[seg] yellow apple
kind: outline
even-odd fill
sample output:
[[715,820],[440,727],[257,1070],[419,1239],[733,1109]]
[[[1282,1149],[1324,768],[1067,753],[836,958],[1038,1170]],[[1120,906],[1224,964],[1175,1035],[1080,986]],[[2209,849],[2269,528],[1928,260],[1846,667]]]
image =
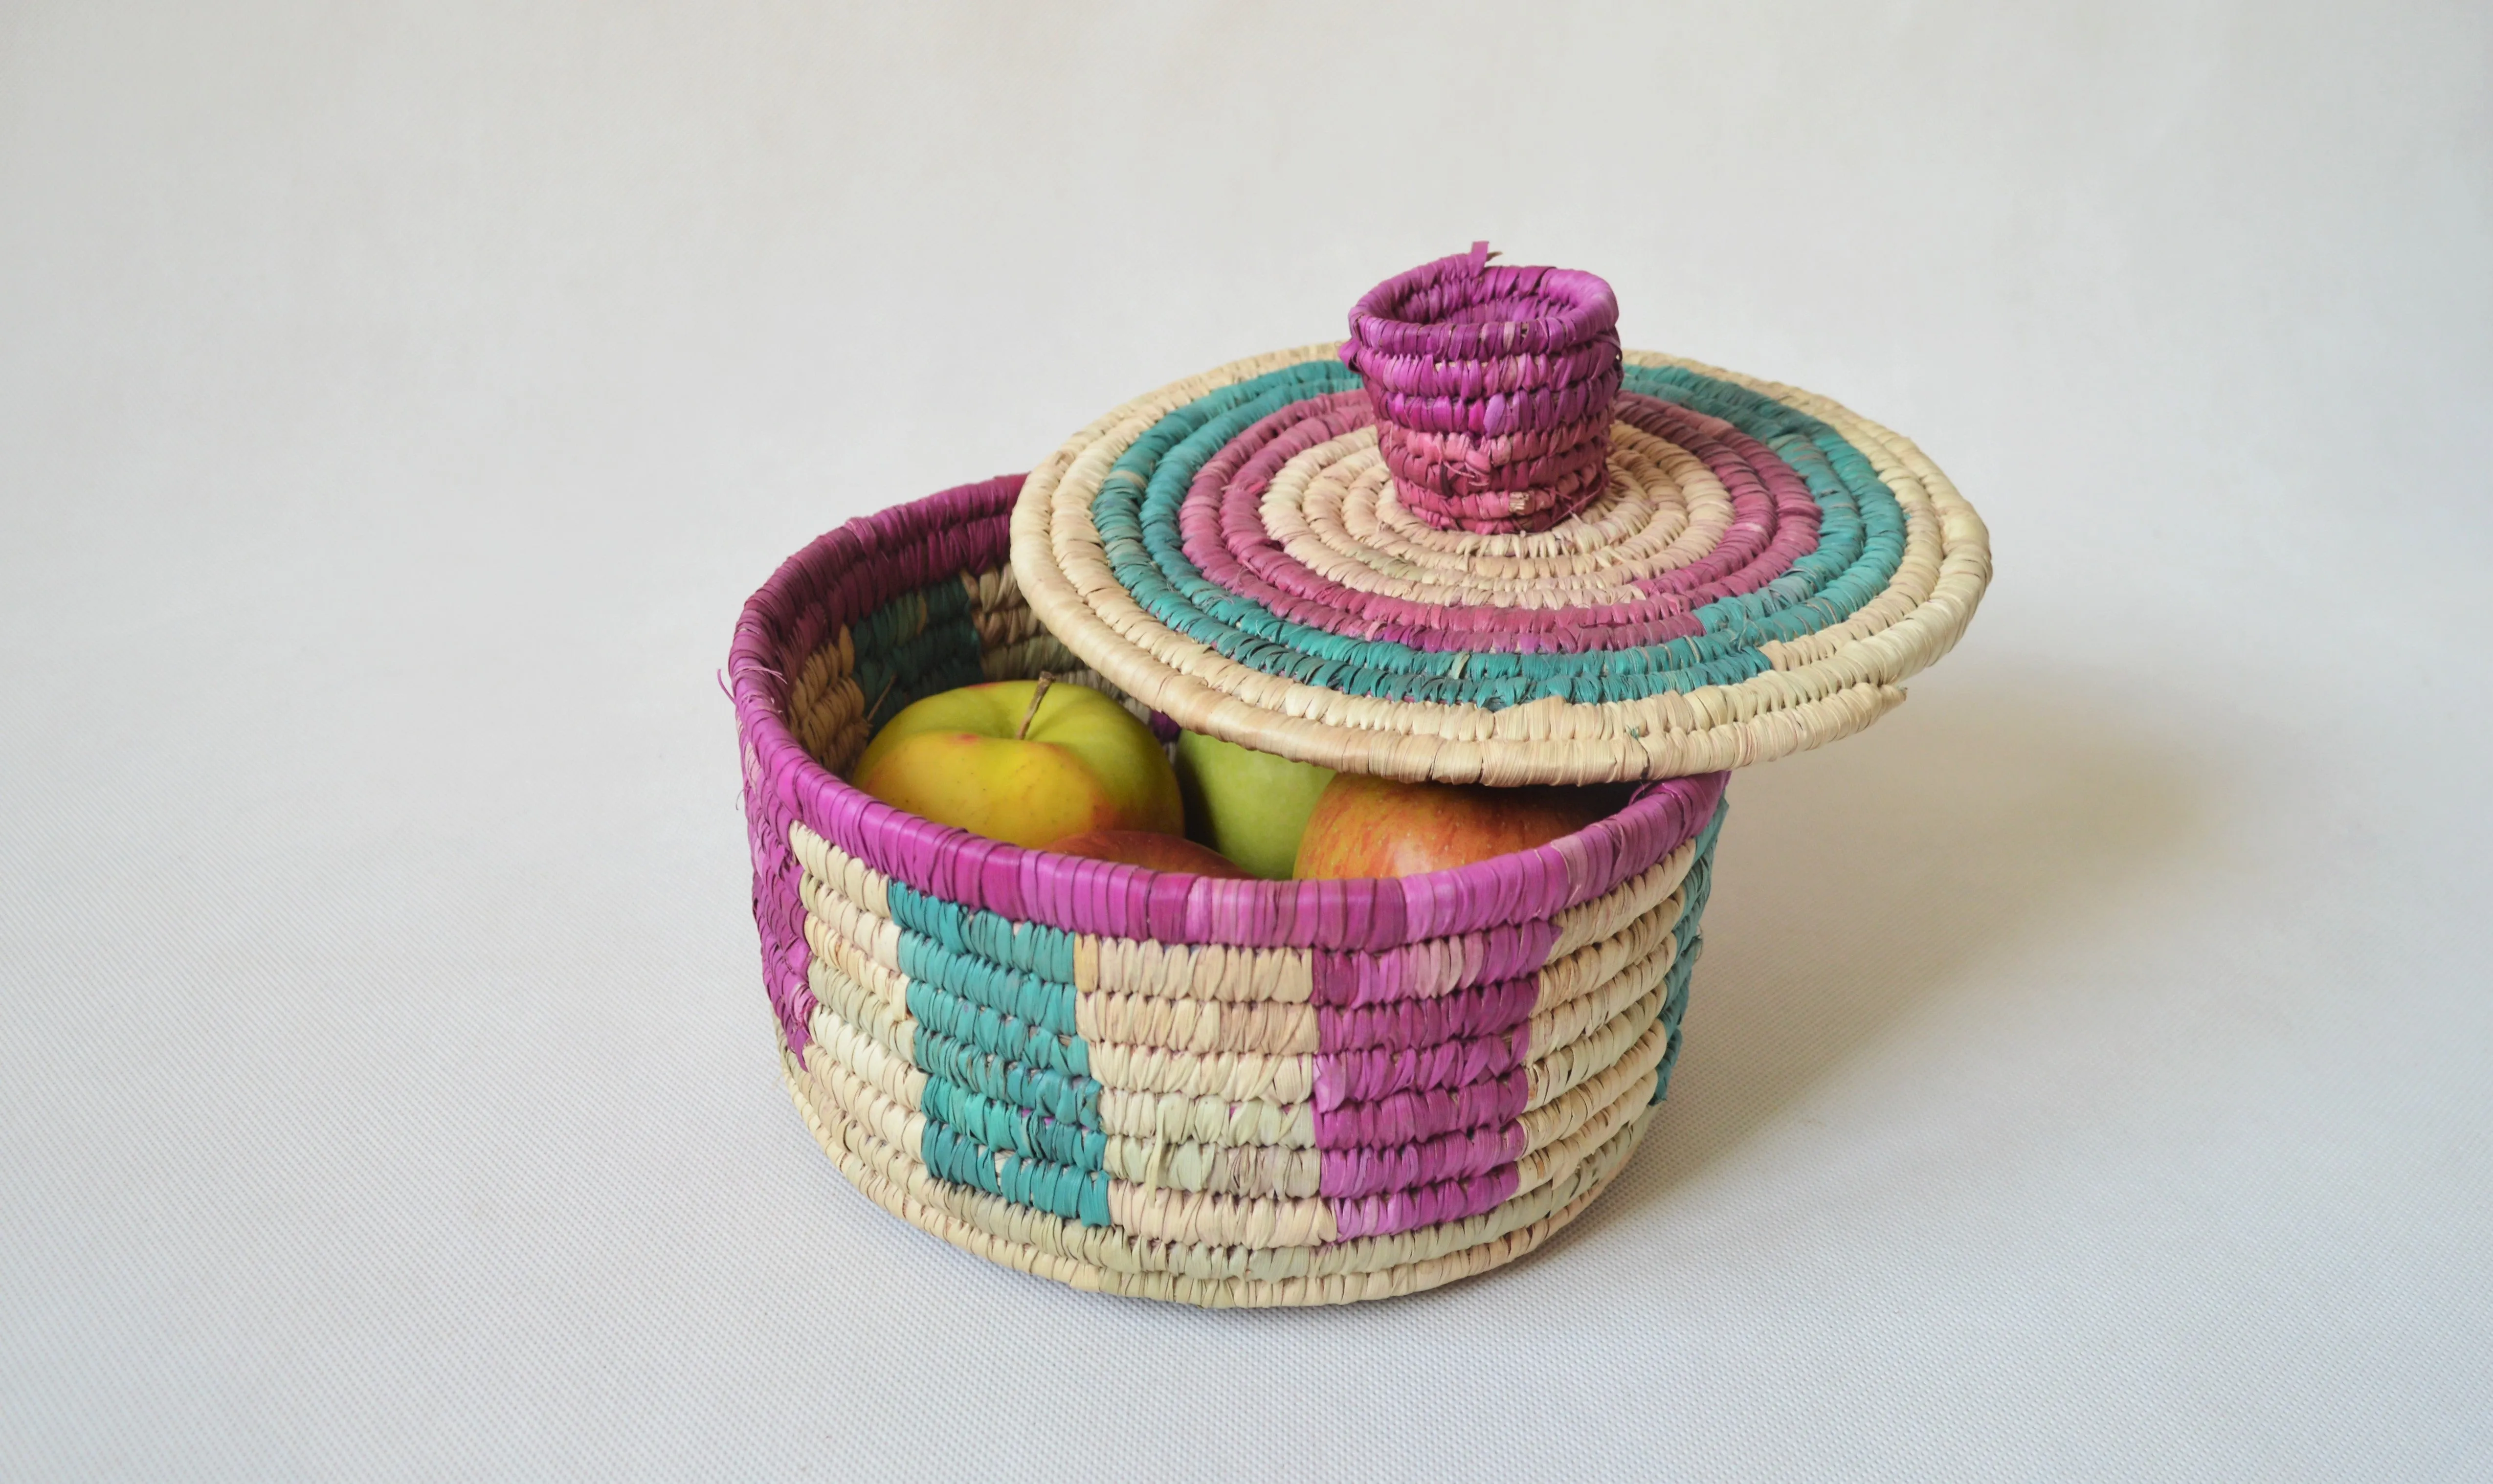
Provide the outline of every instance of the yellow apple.
[[1079,685],[1043,680],[1000,682],[967,687],[921,698],[886,722],[850,772],[853,785],[883,802],[931,819],[1026,847],[1042,848],[1064,837],[1100,830],[1141,830],[1175,835],[1183,831],[1182,795],[1162,747],[1142,723],[1106,696]]
[[1182,731],[1177,742],[1179,779],[1184,792],[1189,838],[1208,846],[1266,880],[1289,879],[1309,813],[1335,776],[1332,769],[1298,762],[1201,734]]

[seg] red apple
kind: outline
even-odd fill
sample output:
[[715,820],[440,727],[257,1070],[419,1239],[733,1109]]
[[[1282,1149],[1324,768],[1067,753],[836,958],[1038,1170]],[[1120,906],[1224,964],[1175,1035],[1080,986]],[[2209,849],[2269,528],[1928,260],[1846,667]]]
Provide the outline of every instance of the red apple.
[[1407,876],[1467,865],[1538,846],[1577,831],[1622,808],[1630,790],[1615,786],[1503,787],[1401,782],[1342,772],[1320,794],[1305,829],[1293,875],[1299,879],[1315,879]]
[[1182,837],[1145,831],[1097,830],[1058,840],[1045,847],[1056,852],[1087,858],[1136,865],[1158,871],[1225,878],[1251,879],[1251,874],[1218,852]]
[[1074,683],[1015,681],[966,687],[918,699],[885,724],[850,772],[854,786],[882,801],[930,819],[1026,847],[1041,848],[1066,836],[1101,829],[1183,832],[1182,803],[1175,774],[1160,745],[1145,725],[1106,696]]

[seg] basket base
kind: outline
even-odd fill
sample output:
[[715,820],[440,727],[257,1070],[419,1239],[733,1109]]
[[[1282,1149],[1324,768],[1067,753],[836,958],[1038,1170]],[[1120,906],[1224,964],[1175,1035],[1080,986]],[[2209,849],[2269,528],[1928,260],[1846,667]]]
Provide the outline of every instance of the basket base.
[[[1354,1302],[1418,1292],[1503,1265],[1524,1256],[1575,1219],[1607,1185],[1634,1153],[1660,1106],[1649,1106],[1589,1155],[1550,1194],[1561,1199],[1537,1219],[1499,1232],[1498,1210],[1457,1225],[1481,1228],[1485,1239],[1438,1255],[1354,1271],[1322,1271],[1278,1279],[1207,1270],[1253,1260],[1239,1248],[1214,1253],[1171,1243],[1122,1245],[1108,1229],[1083,1228],[937,1178],[847,1113],[796,1058],[782,1053],[783,1081],[817,1141],[848,1180],[884,1209],[982,1259],[1087,1291],[1215,1308],[1309,1306]],[[1018,1232],[995,1230],[999,1209]],[[1121,1258],[1112,1265],[1093,1256]]]

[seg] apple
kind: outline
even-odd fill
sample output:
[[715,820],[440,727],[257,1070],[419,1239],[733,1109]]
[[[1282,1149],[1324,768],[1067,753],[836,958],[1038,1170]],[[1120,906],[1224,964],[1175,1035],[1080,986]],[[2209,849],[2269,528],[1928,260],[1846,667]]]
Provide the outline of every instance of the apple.
[[1462,866],[1539,846],[1578,830],[1623,807],[1631,790],[1617,786],[1500,787],[1403,782],[1345,773],[1336,776],[1318,800],[1308,819],[1295,864],[1295,876],[1306,879],[1406,876]]
[[920,698],[885,724],[851,771],[851,783],[879,800],[927,818],[1026,847],[1042,848],[1066,836],[1100,830],[1136,830],[1177,835],[1184,829],[1181,797],[1175,775],[1160,745],[1144,724],[1107,697],[1081,685],[1043,679],[970,686]]
[[1298,762],[1202,734],[1181,731],[1177,744],[1177,771],[1185,798],[1188,836],[1241,865],[1253,876],[1269,879],[1289,879],[1308,815],[1336,774],[1329,768]]
[[1046,846],[1050,851],[1093,859],[1135,865],[1160,872],[1186,874],[1224,878],[1251,879],[1251,874],[1211,848],[1180,836],[1144,831],[1099,830],[1063,838]]

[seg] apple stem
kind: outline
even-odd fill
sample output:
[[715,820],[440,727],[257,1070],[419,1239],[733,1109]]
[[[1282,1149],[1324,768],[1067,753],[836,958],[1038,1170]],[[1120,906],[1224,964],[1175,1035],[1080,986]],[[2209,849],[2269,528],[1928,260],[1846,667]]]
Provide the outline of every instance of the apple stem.
[[1016,740],[1025,740],[1042,700],[1055,678],[1052,674],[1042,672],[1037,676],[1029,706],[1016,732]]
[[898,674],[888,677],[873,701],[866,709],[864,716],[870,722],[877,713],[896,682]]

